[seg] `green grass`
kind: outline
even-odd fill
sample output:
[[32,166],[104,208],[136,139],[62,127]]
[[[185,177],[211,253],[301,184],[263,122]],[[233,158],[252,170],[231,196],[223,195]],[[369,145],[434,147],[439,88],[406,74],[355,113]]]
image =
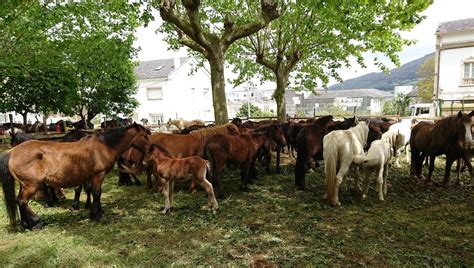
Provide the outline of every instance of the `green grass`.
[[[389,172],[389,192],[385,202],[379,202],[372,184],[367,201],[360,201],[359,195],[352,189],[341,193],[342,208],[332,208],[322,200],[324,189],[324,175],[321,168],[307,175],[308,190],[303,192],[295,190],[293,183],[293,164],[283,166],[283,175],[263,175],[251,188],[251,193],[238,192],[239,180],[237,171],[225,172],[223,184],[227,198],[219,200],[220,210],[216,216],[203,208],[207,202],[203,191],[193,194],[187,192],[188,184],[180,184],[175,195],[174,210],[168,215],[162,215],[163,199],[161,195],[147,191],[144,187],[117,187],[117,174],[115,169],[106,177],[103,189],[103,199],[104,218],[99,222],[92,222],[88,219],[89,211],[83,209],[74,212],[68,211],[74,191],[67,189],[67,200],[61,201],[58,207],[46,209],[34,201],[30,203],[46,224],[44,230],[15,232],[9,229],[3,202],[0,206],[0,266],[143,266],[166,264],[191,265],[246,265],[254,263],[292,266],[296,265],[405,266],[474,266],[474,189],[452,186],[446,189],[434,186],[426,187],[422,182],[410,180],[407,166]],[[435,171],[435,180],[441,180],[442,173],[441,167]],[[468,182],[467,171],[463,178],[464,183]]]

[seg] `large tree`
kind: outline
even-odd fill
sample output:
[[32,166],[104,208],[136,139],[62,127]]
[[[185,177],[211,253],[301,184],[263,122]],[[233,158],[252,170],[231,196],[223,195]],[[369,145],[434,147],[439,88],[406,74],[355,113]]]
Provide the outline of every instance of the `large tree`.
[[[279,16],[277,5],[277,0],[260,0],[260,6],[254,1],[241,0],[237,1],[219,0],[208,1],[192,0],[163,0],[154,2],[154,8],[159,8],[161,17],[165,22],[161,30],[169,34],[167,40],[174,48],[183,45],[198,53],[208,61],[210,66],[215,123],[220,124],[228,123],[227,105],[225,93],[225,82],[224,71],[225,55],[230,46],[236,41],[257,32]],[[239,16],[245,9],[253,15],[249,16]]]
[[120,113],[129,113],[138,104],[133,98],[136,88],[136,80],[133,73],[134,67],[132,59],[137,51],[133,48],[134,31],[140,22],[139,2],[131,3],[124,1],[109,1],[52,2],[26,1],[15,4],[6,1],[0,8],[0,63],[0,91],[2,98],[0,107],[1,111],[34,112],[46,113],[59,111],[69,115],[78,114],[88,122],[99,113],[113,114]]
[[433,56],[427,59],[419,68],[417,71],[417,75],[421,78],[418,82],[418,98],[423,102],[433,102],[434,86],[435,59],[435,57]]
[[[401,38],[399,30],[409,30],[424,18],[419,13],[428,7],[432,1],[374,1],[354,0],[350,1],[302,0],[298,1],[284,0],[282,6],[282,14],[280,18],[270,23],[267,27],[256,34],[238,41],[238,45],[231,48],[228,59],[230,63],[234,64],[239,75],[235,82],[240,83],[247,81],[257,73],[262,80],[269,80],[276,81],[276,88],[273,95],[277,104],[277,114],[280,121],[286,121],[286,113],[284,95],[286,89],[291,81],[297,89],[304,89],[311,90],[318,86],[326,86],[331,76],[339,80],[338,70],[343,66],[350,67],[351,58],[355,58],[358,64],[365,68],[363,54],[365,52],[378,53],[389,57],[392,62],[399,64],[397,53],[413,41]],[[374,62],[382,68],[386,69],[376,57]]]

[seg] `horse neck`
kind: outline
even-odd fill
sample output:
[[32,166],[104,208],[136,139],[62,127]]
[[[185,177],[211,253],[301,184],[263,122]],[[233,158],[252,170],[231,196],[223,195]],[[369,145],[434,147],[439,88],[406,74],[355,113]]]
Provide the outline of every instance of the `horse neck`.
[[[363,148],[366,142],[367,142],[368,134],[368,129],[367,129],[361,125],[358,125],[349,129],[356,138],[359,143],[357,146],[358,148],[360,144],[360,148],[357,149]],[[362,149],[361,149],[362,151],[364,150]]]
[[125,133],[124,136],[120,142],[111,148],[119,155],[121,155],[127,150],[131,147],[132,140],[133,140],[138,132],[137,131],[135,128],[128,128]]
[[270,135],[267,133],[251,133],[250,135],[252,139],[257,146],[258,147],[262,146],[265,141],[269,139]]

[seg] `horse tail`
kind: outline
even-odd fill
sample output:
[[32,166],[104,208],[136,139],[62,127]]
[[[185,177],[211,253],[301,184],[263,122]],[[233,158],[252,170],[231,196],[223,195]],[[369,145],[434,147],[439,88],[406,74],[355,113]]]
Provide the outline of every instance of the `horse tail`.
[[335,191],[337,180],[336,176],[337,174],[337,163],[339,156],[338,157],[337,143],[332,139],[332,136],[326,136],[324,139],[323,151],[323,155],[325,164],[326,191],[326,197],[333,206],[338,204],[334,204],[333,200],[335,200]]
[[207,143],[206,143],[204,147],[204,155],[206,160],[208,160],[208,162],[206,164],[206,168],[208,168],[208,170],[207,174],[212,178],[214,178],[215,162],[215,160],[212,153],[211,152]]
[[6,206],[8,216],[10,220],[10,224],[15,227],[16,223],[16,219],[17,211],[15,193],[15,181],[9,170],[8,166],[10,157],[10,152],[2,156],[0,165],[1,165],[2,186],[4,194],[4,198]]

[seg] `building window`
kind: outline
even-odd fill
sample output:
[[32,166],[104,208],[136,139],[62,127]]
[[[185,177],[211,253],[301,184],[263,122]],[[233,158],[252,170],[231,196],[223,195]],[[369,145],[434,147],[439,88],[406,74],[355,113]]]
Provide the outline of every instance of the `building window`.
[[150,100],[161,100],[163,96],[162,89],[161,87],[157,87],[153,88],[147,88],[147,99]]
[[208,96],[209,90],[209,88],[203,88],[203,95],[204,97]]
[[463,78],[462,85],[474,85],[474,61],[470,61],[472,62],[465,62],[463,65]]
[[163,114],[159,113],[155,114],[151,114],[149,115],[151,123],[152,124],[162,124],[164,119],[163,116]]

